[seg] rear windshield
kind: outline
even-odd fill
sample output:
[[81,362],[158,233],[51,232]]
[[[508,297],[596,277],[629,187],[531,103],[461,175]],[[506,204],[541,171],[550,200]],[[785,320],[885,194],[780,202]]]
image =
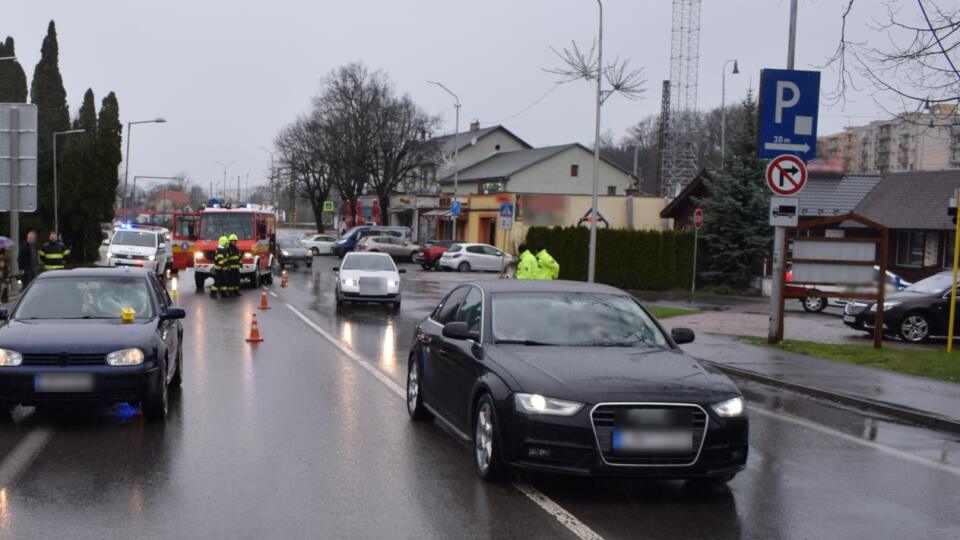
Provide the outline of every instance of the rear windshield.
[[23,320],[48,319],[121,319],[121,309],[126,308],[134,309],[137,319],[149,319],[154,317],[153,305],[146,280],[135,278],[114,278],[65,277],[59,278],[38,279],[28,288],[13,314],[13,318]]
[[124,230],[116,232],[111,243],[118,245],[144,247],[157,247],[157,234],[153,232],[149,232],[132,230]]
[[451,246],[450,246],[448,250],[446,251],[453,253],[461,251],[463,248],[463,246],[459,244],[455,244]]
[[342,270],[390,271],[395,271],[396,268],[391,258],[387,255],[371,253],[351,253],[345,258],[341,267]]

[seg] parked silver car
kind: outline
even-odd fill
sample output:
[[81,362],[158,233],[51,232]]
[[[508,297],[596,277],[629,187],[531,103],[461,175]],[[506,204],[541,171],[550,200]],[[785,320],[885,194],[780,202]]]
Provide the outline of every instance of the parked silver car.
[[362,239],[357,246],[357,251],[376,252],[386,253],[396,259],[412,260],[417,254],[419,249],[419,245],[395,236],[372,236]]
[[468,243],[453,244],[439,259],[438,266],[445,270],[456,270],[461,272],[476,271],[492,271],[501,272],[505,269],[515,264],[514,257],[488,244]]

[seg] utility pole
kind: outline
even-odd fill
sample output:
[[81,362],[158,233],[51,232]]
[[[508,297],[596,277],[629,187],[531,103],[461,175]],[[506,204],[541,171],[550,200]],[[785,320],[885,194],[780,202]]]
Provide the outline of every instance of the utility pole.
[[[458,181],[458,176],[459,172],[458,163],[459,137],[459,120],[461,105],[459,98],[456,94],[439,82],[431,81],[426,82],[438,86],[455,98],[455,123],[454,146],[454,186],[453,201],[457,201]],[[452,227],[452,240],[457,241],[457,222],[460,214],[453,216]]]
[[[775,230],[773,253],[773,263],[771,285],[771,298],[768,339],[769,343],[777,343],[782,338],[783,312],[782,308],[784,301],[783,295],[784,265],[783,255],[785,248],[786,227],[776,225]],[[795,48],[798,4],[798,0],[791,0],[790,7],[788,46],[787,69],[793,70],[795,62]]]
[[721,169],[723,169],[725,164],[725,145],[726,119],[725,96],[725,84],[726,66],[732,62],[733,66],[732,74],[739,74],[738,63],[736,59],[734,59],[725,61],[722,67],[722,81],[721,114]]

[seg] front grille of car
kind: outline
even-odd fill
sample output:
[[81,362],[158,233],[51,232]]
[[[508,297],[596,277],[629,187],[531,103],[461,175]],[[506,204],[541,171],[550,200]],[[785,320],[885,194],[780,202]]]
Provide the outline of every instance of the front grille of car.
[[146,260],[147,258],[146,256],[138,255],[118,254],[114,254],[113,258],[118,259],[141,260]]
[[[610,465],[626,466],[673,467],[694,465],[698,459],[704,442],[708,419],[706,412],[699,406],[686,404],[618,403],[616,404],[601,404],[595,407],[591,414],[591,418],[598,447],[604,462]],[[616,411],[630,409],[642,409],[665,410],[690,409],[692,413],[693,450],[688,453],[618,455],[612,450]]]
[[105,354],[41,354],[29,353],[23,355],[23,361],[22,365],[29,366],[80,366],[105,365]]
[[844,308],[844,313],[847,315],[857,315],[861,313],[867,309],[868,304],[857,302],[850,301],[852,302],[848,302]]

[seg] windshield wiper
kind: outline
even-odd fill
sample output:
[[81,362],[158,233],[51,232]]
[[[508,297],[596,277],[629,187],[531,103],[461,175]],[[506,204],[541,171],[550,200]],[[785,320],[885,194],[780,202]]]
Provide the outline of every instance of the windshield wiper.
[[496,340],[495,343],[498,344],[513,344],[529,346],[558,346],[554,343],[549,343],[532,340]]

